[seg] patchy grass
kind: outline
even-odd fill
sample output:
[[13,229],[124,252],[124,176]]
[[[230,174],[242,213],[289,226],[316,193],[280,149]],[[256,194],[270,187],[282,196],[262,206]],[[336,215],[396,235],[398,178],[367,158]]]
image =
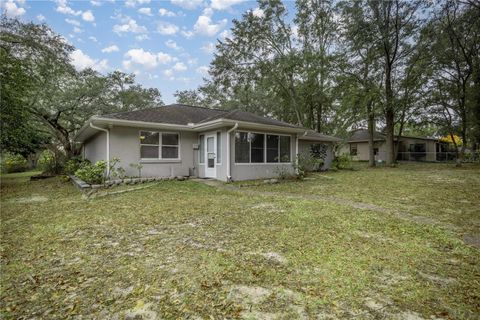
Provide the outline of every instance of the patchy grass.
[[[6,319],[29,318],[108,318],[141,317],[145,319],[198,317],[267,319],[334,318],[359,318],[363,319],[431,317],[463,319],[479,318],[480,305],[480,250],[463,243],[459,234],[438,226],[407,221],[377,211],[361,210],[328,201],[262,195],[260,191],[320,193],[389,207],[394,199],[405,210],[413,210],[409,206],[417,206],[414,213],[448,221],[474,234],[478,234],[478,205],[479,172],[477,168],[456,169],[430,166],[351,171],[315,175],[313,180],[247,188],[259,192],[255,195],[229,190],[221,190],[191,181],[167,181],[143,190],[85,201],[73,186],[56,178],[30,182],[27,175],[7,175],[2,177],[1,244],[1,316]],[[441,195],[457,204],[435,204]],[[33,197],[43,201],[23,201]]]
[[377,205],[386,208],[398,210],[420,216],[430,217],[442,222],[453,224],[466,233],[478,233],[480,229],[480,165],[466,164],[458,169],[451,164],[444,164],[402,163],[396,168],[381,167],[368,170],[365,163],[356,163],[354,171],[344,171],[317,173],[310,175],[306,181],[288,181],[284,183],[269,185],[260,184],[249,186],[250,190],[325,196]]

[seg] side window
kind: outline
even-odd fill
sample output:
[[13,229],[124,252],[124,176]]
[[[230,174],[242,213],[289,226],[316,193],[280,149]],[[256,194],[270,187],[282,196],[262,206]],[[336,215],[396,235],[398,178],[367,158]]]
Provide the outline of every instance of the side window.
[[352,156],[356,156],[357,154],[357,144],[350,144],[350,155]]

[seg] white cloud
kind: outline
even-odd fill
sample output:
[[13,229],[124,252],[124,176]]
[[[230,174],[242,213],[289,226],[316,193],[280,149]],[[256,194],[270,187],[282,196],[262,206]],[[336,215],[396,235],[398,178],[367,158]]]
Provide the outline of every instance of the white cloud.
[[91,5],[96,6],[101,6],[102,3],[99,1],[92,0],[90,1]]
[[245,1],[246,0],[212,0],[211,3],[211,7],[216,10],[225,10],[230,8],[230,7],[238,4]]
[[253,15],[254,16],[259,18],[263,18],[264,16],[264,10],[261,9],[257,7],[256,9],[255,7],[255,9],[251,11]]
[[157,32],[164,35],[172,35],[178,32],[179,28],[175,25],[170,23],[164,22],[159,22],[157,25]]
[[150,3],[150,0],[128,0],[124,2],[127,7],[134,7],[138,4],[146,4]]
[[207,42],[209,43],[205,43],[201,48],[202,51],[208,54],[212,54],[215,50],[215,44],[211,42]]
[[228,39],[232,39],[233,36],[230,30],[225,30],[220,33],[219,38],[223,40]]
[[45,21],[46,19],[44,15],[40,14],[36,16],[37,20],[41,22]]
[[165,64],[170,62],[174,59],[169,55],[162,52],[157,53],[157,54],[146,51],[141,48],[139,49],[132,49],[128,51],[125,55],[126,60],[123,61],[123,65],[126,69],[130,69],[134,65],[138,65],[142,66],[147,69],[152,69],[156,67],[160,64]]
[[197,68],[196,67],[196,72],[202,75],[208,75],[209,68],[206,66],[201,66]]
[[118,46],[116,45],[112,45],[110,46],[109,46],[101,50],[101,52],[105,53],[118,52],[119,50]]
[[56,0],[57,6],[56,11],[63,14],[68,14],[77,16],[81,14],[83,12],[81,11],[76,11],[69,7],[67,1],[68,0]]
[[188,10],[193,10],[202,5],[203,0],[171,0],[171,4],[176,5]]
[[89,39],[90,40],[93,42],[97,43],[98,41],[96,37],[92,36],[90,36]]
[[172,69],[168,69],[163,72],[163,73],[168,79],[173,80],[174,80],[173,73],[174,75],[174,73]]
[[185,38],[190,39],[194,36],[194,32],[192,31],[186,30],[182,30],[181,33]]
[[212,22],[211,18],[210,17],[205,15],[202,15],[198,17],[197,21],[194,26],[194,31],[198,34],[200,34],[212,37],[216,35],[219,31],[225,27],[227,23],[227,19],[223,19],[216,24]]
[[158,53],[157,54],[158,62],[161,64],[166,64],[179,59],[175,58],[168,54],[166,53],[160,52]]
[[147,29],[143,26],[137,24],[135,20],[127,16],[127,17],[122,18],[122,23],[124,24],[120,24],[114,25],[113,30],[113,31],[118,34],[131,32],[129,33],[146,33]]
[[93,22],[95,19],[93,14],[91,10],[89,10],[82,13],[82,19],[85,21],[89,22]]
[[147,7],[143,7],[143,8],[138,9],[138,12],[145,15],[152,16],[151,8]]
[[187,66],[183,63],[182,62],[178,62],[173,66],[173,70],[180,72],[186,71],[187,70]]
[[163,8],[160,8],[158,11],[160,16],[173,17],[177,15],[173,12]]
[[74,33],[81,33],[84,31],[82,29],[76,26],[75,26],[73,30]]
[[135,36],[135,40],[140,41],[142,41],[150,39],[150,37],[149,36],[145,34],[143,34]]
[[12,18],[18,17],[24,15],[26,12],[27,11],[23,8],[19,7],[11,0],[10,0],[5,3],[4,2],[5,13],[7,17]]
[[179,46],[178,46],[176,42],[171,39],[170,39],[166,41],[165,44],[168,47],[175,50],[180,50],[183,49]]
[[74,19],[72,19],[66,18],[65,21],[66,22],[69,24],[71,24],[71,25],[79,27],[81,25],[80,22]]
[[77,49],[70,54],[70,57],[72,61],[72,63],[77,70],[82,70],[86,68],[91,68],[99,72],[103,72],[109,69],[108,64],[108,60],[105,59],[101,60],[93,59],[79,49]]

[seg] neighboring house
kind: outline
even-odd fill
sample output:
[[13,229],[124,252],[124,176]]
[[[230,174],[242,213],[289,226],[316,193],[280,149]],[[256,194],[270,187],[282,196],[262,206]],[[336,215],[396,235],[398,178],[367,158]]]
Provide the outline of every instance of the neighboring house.
[[194,176],[204,178],[213,178],[224,181],[269,178],[275,177],[284,172],[294,173],[293,163],[297,154],[314,150],[317,155],[319,150],[326,156],[323,168],[328,168],[333,158],[333,143],[341,141],[337,138],[320,134],[298,126],[238,110],[229,111],[178,104],[141,110],[117,113],[93,117],[83,126],[75,137],[76,141],[82,143],[82,156],[93,163],[99,160],[110,160],[116,157],[120,159],[119,165],[127,170],[126,175],[136,175],[138,171],[129,164],[143,164],[142,176],[149,177]]
[[[448,155],[447,144],[439,141],[438,139],[421,137],[402,136],[400,137],[396,136],[394,140],[398,148],[397,160],[416,161],[446,161]],[[368,129],[359,129],[351,132],[350,136],[347,140],[345,145],[340,150],[340,154],[350,154],[354,160],[365,161],[369,160]],[[386,145],[386,135],[379,132],[374,132],[374,148],[375,160],[385,161],[387,152]]]

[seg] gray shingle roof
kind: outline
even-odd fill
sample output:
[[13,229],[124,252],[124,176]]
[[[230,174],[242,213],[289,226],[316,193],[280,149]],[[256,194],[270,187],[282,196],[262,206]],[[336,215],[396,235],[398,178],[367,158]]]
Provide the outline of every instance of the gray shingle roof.
[[184,125],[188,125],[188,123],[203,123],[217,119],[227,119],[237,121],[243,121],[284,127],[299,128],[300,127],[284,122],[269,118],[256,115],[248,112],[237,110],[230,111],[217,109],[213,109],[180,104],[170,105],[146,109],[134,111],[122,112],[104,115],[101,117],[106,118],[157,123],[164,123]]
[[299,137],[299,139],[304,140],[322,141],[333,142],[337,142],[342,141],[342,139],[331,136],[325,135],[312,130],[308,130],[306,135]]
[[[368,141],[369,137],[369,134],[367,129],[358,129],[353,131],[351,135],[348,139],[348,142],[364,141]],[[374,139],[375,141],[384,140],[386,139],[385,135],[379,132],[374,132]]]
[[216,109],[205,108],[179,104],[173,104],[171,105],[163,106],[133,111],[114,113],[101,116],[104,118],[119,119],[124,120],[150,122],[153,123],[167,123],[172,124],[187,125],[190,123],[198,123],[205,119],[219,115],[225,114],[227,111]]

